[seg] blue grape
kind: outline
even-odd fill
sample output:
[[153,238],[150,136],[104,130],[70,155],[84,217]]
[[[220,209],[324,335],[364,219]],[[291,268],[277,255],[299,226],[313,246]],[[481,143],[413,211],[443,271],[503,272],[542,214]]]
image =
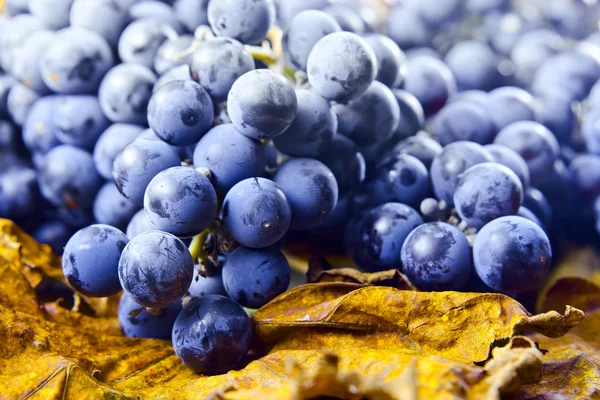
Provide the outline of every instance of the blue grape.
[[173,327],[172,342],[176,354],[183,363],[197,373],[205,375],[216,375],[225,373],[235,367],[249,350],[252,333],[252,325],[250,319],[242,307],[229,298],[216,295],[211,295],[198,298],[188,304],[178,316]]
[[357,189],[365,179],[366,173],[365,161],[356,144],[346,137],[342,135],[338,135],[334,137],[332,143],[327,148],[317,159],[330,169],[334,176],[338,185],[338,191],[340,197],[353,190]]
[[283,55],[290,66],[297,70],[306,71],[308,59],[311,51],[316,43],[321,39],[331,33],[340,32],[342,29],[336,20],[325,12],[314,10],[308,10],[297,13],[291,20],[283,35],[282,42]]
[[38,209],[40,201],[40,194],[37,182],[36,172],[32,169],[20,166],[15,166],[5,171],[0,171],[0,218],[7,218],[15,220],[25,217]]
[[338,129],[338,121],[336,115],[326,100],[317,94],[309,90],[301,89],[296,89],[297,105],[297,113],[295,119],[288,129],[284,131],[280,136],[275,137],[273,141],[278,150],[286,154],[297,157],[315,157],[324,152],[330,145]]
[[6,0],[5,5],[7,14],[13,17],[20,14],[28,13],[29,9],[28,0]]
[[143,128],[136,125],[116,123],[110,126],[100,135],[95,145],[93,153],[93,157],[96,168],[102,177],[109,180],[113,179],[113,163],[119,153],[128,145],[135,140],[138,135],[142,132]]
[[406,0],[404,3],[406,7],[410,8],[416,11],[426,23],[432,26],[438,26],[457,21],[461,18],[464,10],[464,0]]
[[143,307],[134,301],[129,294],[125,293],[120,298],[118,309],[118,319],[124,334],[128,337],[141,338],[163,339],[166,340],[171,339],[173,325],[182,308],[181,302],[178,302],[162,310],[160,314],[155,315],[150,313]]
[[278,20],[282,28],[286,28],[292,19],[301,12],[307,10],[321,10],[330,4],[330,0],[305,0],[301,2],[293,1],[282,1],[280,0],[275,2]]
[[13,55],[20,47],[21,42],[30,34],[36,31],[46,29],[45,24],[38,18],[26,13],[27,14],[21,14],[7,20],[2,29],[2,35],[0,35],[0,53],[3,55],[0,58],[0,67],[5,71],[11,71]]
[[181,35],[176,37],[167,39],[157,50],[154,60],[154,69],[158,74],[162,74],[175,66],[187,65],[191,56],[185,53],[192,47],[195,38],[191,35]]
[[431,57],[423,56],[410,58],[406,61],[406,72],[404,78],[404,89],[415,96],[419,101],[423,107],[426,116],[430,116],[436,113],[445,106],[448,100],[456,91],[456,82],[450,69],[441,61]]
[[532,187],[526,189],[524,197],[523,206],[533,212],[542,222],[544,226],[550,226],[553,218],[552,207],[547,199],[543,193],[537,189]]
[[189,69],[188,65],[181,65],[172,68],[162,74],[158,79],[154,85],[153,89],[153,93],[154,93],[163,86],[174,81],[182,80],[183,81],[192,79]]
[[180,165],[180,158],[170,146],[164,142],[153,140],[138,139],[126,146],[123,150],[115,159],[113,167],[113,177],[120,192],[135,205],[139,206],[143,206],[144,194],[149,183],[158,173],[168,168]]
[[271,246],[280,240],[288,230],[292,219],[292,213],[290,205],[286,196],[280,187],[272,181],[262,178],[250,178],[242,181],[231,188],[224,199],[221,214],[223,225],[235,240],[246,247],[261,248]]
[[39,62],[41,72],[44,83],[53,91],[58,93],[71,94],[87,93],[96,91],[103,77],[114,64],[113,56],[110,47],[104,38],[93,32],[78,28],[69,28],[58,34],[55,41],[44,53]]
[[484,14],[491,13],[495,11],[504,11],[510,7],[510,0],[466,0],[466,7],[467,11],[477,14]]
[[358,266],[370,272],[374,272],[392,269],[399,269],[401,249],[406,237],[418,226],[424,222],[417,212],[410,207],[400,203],[387,203],[369,210],[355,222],[349,224],[346,228],[346,251]]
[[273,179],[285,194],[291,207],[292,215],[290,228],[298,230],[306,230],[314,228],[324,221],[334,209],[338,199],[338,188],[336,180],[330,169],[319,161],[305,158],[297,158],[288,161],[279,167]]
[[127,237],[119,229],[106,225],[97,224],[81,229],[70,238],[65,247],[62,259],[62,267],[64,275],[71,286],[77,291],[91,297],[106,297],[114,295],[121,291],[121,285],[119,281],[118,270],[119,260],[124,249],[129,241]]
[[575,39],[581,39],[596,29],[594,16],[597,9],[595,4],[582,1],[556,0],[546,4],[543,8],[545,16],[549,22],[557,32],[563,35],[569,36]]
[[40,98],[39,94],[21,83],[16,83],[9,92],[7,100],[7,107],[9,114],[14,122],[18,125],[23,125],[26,121],[30,110],[33,104]]
[[380,34],[370,34],[365,37],[365,40],[373,50],[377,60],[378,71],[375,79],[378,81],[391,88],[400,85],[403,79],[404,64],[406,60],[405,56],[396,43],[388,37]]
[[475,143],[462,141],[452,143],[445,147],[441,153],[435,157],[431,165],[430,172],[433,190],[437,198],[444,201],[449,204],[453,204],[453,197],[460,179],[459,175],[471,167],[478,164],[486,162],[493,162],[493,156],[483,147]]
[[367,90],[375,78],[377,71],[377,60],[373,51],[366,41],[357,35],[349,32],[335,32],[326,36],[317,42],[310,53],[307,63],[307,71],[308,79],[315,91],[328,100],[346,102],[359,96]]
[[233,125],[243,134],[254,139],[270,139],[284,132],[293,122],[297,112],[297,100],[294,88],[284,77],[270,70],[254,70],[243,75],[235,81],[228,95],[227,102],[227,108]]
[[[475,40],[459,42],[446,54],[445,61],[455,77],[457,84],[459,90],[478,90],[489,91],[499,86],[502,78],[499,69],[500,60],[494,52],[485,44]],[[477,59],[477,63],[472,61]]]
[[44,82],[41,74],[39,65],[41,57],[45,51],[56,39],[56,33],[46,30],[41,30],[32,33],[26,37],[22,43],[21,48],[17,51],[13,52],[13,59],[11,67],[11,72],[14,77],[31,89],[41,94],[45,94],[51,92]]
[[176,17],[190,32],[194,32],[197,27],[201,25],[208,25],[208,6],[209,0],[175,0],[173,4],[173,9]]
[[54,117],[57,96],[47,96],[40,99],[34,103],[29,111],[27,118],[23,126],[23,141],[30,152],[36,154],[45,154],[53,148],[61,144],[55,135]]
[[519,121],[536,121],[536,116],[533,104],[534,100],[532,96],[524,90],[516,87],[501,87],[490,92],[485,104],[484,104],[496,127],[497,132],[501,130],[510,124]]
[[475,165],[466,170],[461,176],[453,197],[455,207],[460,217],[471,226],[479,229],[489,222],[497,218],[509,215],[516,215],[523,202],[523,187],[516,174],[507,167],[497,163],[486,162]]
[[464,286],[469,278],[472,269],[471,250],[464,233],[451,225],[440,222],[433,222],[418,226],[408,235],[402,247],[401,256],[403,271],[414,285],[421,290],[457,290]]
[[538,29],[523,34],[516,43],[511,52],[510,57],[514,64],[515,70],[515,77],[519,83],[525,86],[531,84],[537,71],[544,62],[552,56],[563,50],[565,46],[565,41],[558,33],[551,30],[543,29]]
[[154,60],[160,46],[166,41],[169,36],[169,32],[176,33],[168,23],[155,18],[145,18],[134,21],[126,27],[119,39],[118,48],[118,52],[119,56],[123,62],[138,64],[150,69],[154,67]]
[[491,143],[494,138],[496,133],[495,126],[487,110],[481,105],[475,102],[466,100],[460,101],[450,103],[446,106],[436,115],[431,128],[431,134],[440,144],[444,146],[457,141],[469,141],[481,144],[486,144]]
[[435,157],[442,153],[443,148],[437,141],[426,135],[415,135],[407,138],[399,142],[392,151],[393,153],[406,154],[416,157],[418,159],[429,169],[431,166]]
[[552,255],[551,247],[548,238],[542,229],[533,222],[518,216],[507,216],[495,220],[489,223],[480,230],[475,239],[473,251],[475,270],[485,284],[497,291],[511,294],[534,290],[539,287],[546,277],[550,267]]
[[41,192],[47,200],[57,206],[66,206],[72,209],[85,209],[91,206],[98,190],[102,184],[102,179],[96,170],[91,154],[81,149],[68,145],[61,145],[50,150],[46,155],[43,168],[38,170],[38,176]]
[[522,184],[523,188],[526,188],[530,183],[530,177],[529,168],[522,156],[508,147],[501,145],[494,144],[485,146],[485,149],[491,153],[495,162],[505,166],[512,170],[518,177]]
[[488,40],[496,52],[502,55],[508,56],[519,38],[525,33],[532,30],[542,28],[545,22],[539,13],[532,13],[529,15],[525,15],[517,10],[512,10],[509,12],[491,13],[485,16],[479,29],[481,35]]
[[543,100],[539,121],[550,130],[561,144],[571,144],[573,141],[573,135],[576,131],[578,127],[578,119],[574,109],[574,102],[561,92],[546,95]]
[[104,115],[97,97],[90,95],[65,95],[57,97],[56,102],[54,119],[55,133],[58,139],[63,143],[72,145],[86,149],[92,149],[102,132],[110,126],[110,122]]
[[545,127],[537,122],[527,121],[521,121],[509,125],[498,133],[494,143],[509,147],[523,157],[529,168],[531,181],[534,185],[544,180],[552,166],[559,156],[559,145],[553,134]]
[[587,200],[592,200],[597,198],[600,194],[600,156],[589,154],[577,156],[571,163],[569,166],[569,174],[571,178],[571,181],[580,194]]
[[56,255],[62,255],[64,247],[65,247],[73,232],[71,227],[69,227],[66,223],[59,219],[41,223],[32,235],[35,240],[40,243],[49,245]]
[[352,6],[344,4],[334,3],[322,9],[323,11],[332,17],[340,26],[343,31],[351,32],[360,35],[364,34],[368,28],[361,16]]
[[338,118],[338,132],[350,138],[359,146],[367,146],[382,143],[394,133],[398,126],[400,119],[400,108],[391,90],[380,82],[374,81],[365,92],[347,104],[337,104],[333,106],[333,110]]
[[183,242],[169,233],[153,230],[141,234],[135,237],[125,246],[118,263],[118,277],[125,292],[129,294],[135,302],[144,307],[155,308],[164,308],[178,302],[187,291],[192,281],[194,268],[191,254]]
[[421,17],[415,10],[405,7],[398,6],[393,8],[390,13],[387,23],[387,29],[389,37],[396,42],[399,47],[404,50],[422,46],[426,47],[430,45],[434,35],[434,31]]
[[179,146],[186,146],[196,143],[210,128],[213,122],[213,114],[214,110],[212,100],[206,91],[196,82],[190,80],[186,81],[174,81],[163,86],[152,96],[148,105],[148,123],[157,136],[169,144]]
[[274,5],[272,0],[210,0],[208,6],[208,21],[214,33],[218,36],[223,36],[235,39],[245,44],[258,44],[263,40],[274,22],[273,18]]
[[592,88],[591,89],[588,97],[587,98],[587,102],[591,110],[598,108],[599,105],[600,107],[600,82],[596,82]]
[[245,136],[240,133],[230,124],[222,124],[213,128],[199,141],[194,150],[193,159],[195,168],[207,168],[211,173],[213,184],[218,193],[225,194],[236,184],[242,180],[262,175],[266,166],[267,160],[266,147],[261,143]]
[[121,230],[125,229],[132,218],[139,208],[133,204],[118,191],[115,184],[111,182],[107,182],[101,187],[96,196],[93,206],[93,214],[95,219],[98,223],[113,226]]
[[387,158],[376,166],[369,183],[369,195],[371,199],[379,204],[391,202],[396,202],[405,204],[415,207],[419,205],[429,194],[429,173],[423,163],[413,156],[406,154],[396,154]]
[[592,109],[586,114],[581,127],[581,135],[586,146],[587,152],[595,154],[600,154],[600,108],[598,109]]
[[538,217],[531,211],[525,207],[521,206],[518,211],[517,216],[519,216],[531,221],[535,223],[543,229],[544,229],[544,226]]
[[171,6],[169,1],[168,3],[158,0],[146,0],[134,2],[129,8],[129,15],[134,20],[153,19],[162,23],[166,23],[178,32],[182,32],[183,28],[177,17],[173,8]]
[[253,249],[241,246],[229,254],[223,266],[222,273],[223,284],[229,296],[239,304],[249,308],[260,308],[274,298],[287,290],[290,280],[290,268],[287,260],[283,253],[276,247],[271,247],[259,249]]
[[9,121],[0,120],[0,153],[5,155],[9,154],[16,155],[20,154],[23,150],[23,145],[21,136],[21,132],[18,131],[16,125]]
[[480,105],[485,105],[488,97],[488,93],[480,90],[468,90],[457,93],[450,98],[449,103],[452,103],[460,101],[469,101],[474,102]]
[[254,70],[255,66],[254,59],[241,43],[236,40],[229,38],[216,38],[200,42],[191,57],[189,63],[189,70],[192,78],[202,86],[211,96],[215,102],[220,102],[226,100],[229,92],[237,79],[248,72]]
[[152,94],[153,87],[157,79],[153,72],[146,68],[140,65],[129,63],[125,63],[112,68],[106,75],[101,84],[99,90],[98,95],[103,112],[111,121],[116,122],[139,124],[145,124],[147,117],[147,106]]
[[144,208],[150,220],[157,229],[183,237],[193,236],[203,231],[211,224],[217,213],[217,199],[215,191],[209,180],[201,173],[189,167],[173,167],[161,172],[154,177],[147,187],[144,198]]
[[156,229],[153,223],[149,219],[147,214],[144,209],[141,209],[133,216],[127,226],[126,233],[129,239],[132,239],[138,235],[142,233]]
[[45,24],[51,28],[57,30],[69,26],[69,19],[71,7],[74,0],[28,0],[29,10],[32,15],[38,18]]
[[204,276],[200,274],[196,267],[194,270],[194,276],[190,287],[188,290],[189,295],[196,297],[212,295],[217,295],[228,296],[223,283],[222,272],[222,268],[219,268],[215,275],[209,276]]
[[[14,78],[10,75],[0,73],[0,117],[9,117],[8,108],[8,98],[10,91],[16,82]],[[0,52],[1,55],[1,49]]]
[[96,33],[103,37],[112,47],[116,47],[120,36],[125,27],[129,21],[129,16],[127,10],[119,6],[118,2],[114,0],[74,0],[71,8],[70,17],[70,22],[72,27],[85,29]]

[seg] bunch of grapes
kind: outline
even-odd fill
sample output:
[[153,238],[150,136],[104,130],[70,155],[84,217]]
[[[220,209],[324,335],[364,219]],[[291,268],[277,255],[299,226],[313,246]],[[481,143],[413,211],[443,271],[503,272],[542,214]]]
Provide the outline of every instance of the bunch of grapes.
[[600,35],[596,30],[600,7],[588,1],[432,0],[375,1],[341,0],[6,0],[6,13],[0,16],[0,217],[12,219],[62,256],[64,276],[76,291],[94,298],[120,294],[119,319],[126,336],[170,339],[180,360],[199,374],[220,374],[234,368],[249,350],[253,328],[247,310],[259,308],[288,289],[291,269],[281,247],[291,241],[306,241],[326,251],[343,248],[359,269],[372,272],[399,268],[420,291],[486,291],[518,296],[536,291],[567,244],[599,244],[600,220]]

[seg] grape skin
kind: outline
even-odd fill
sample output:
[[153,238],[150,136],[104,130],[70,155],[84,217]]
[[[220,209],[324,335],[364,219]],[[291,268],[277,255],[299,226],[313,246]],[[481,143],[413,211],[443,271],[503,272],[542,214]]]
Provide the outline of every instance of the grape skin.
[[128,337],[170,340],[172,336],[172,330],[175,320],[183,308],[180,301],[162,310],[162,314],[158,315],[151,314],[142,306],[135,302],[128,293],[123,293],[119,302],[117,316],[124,334]]

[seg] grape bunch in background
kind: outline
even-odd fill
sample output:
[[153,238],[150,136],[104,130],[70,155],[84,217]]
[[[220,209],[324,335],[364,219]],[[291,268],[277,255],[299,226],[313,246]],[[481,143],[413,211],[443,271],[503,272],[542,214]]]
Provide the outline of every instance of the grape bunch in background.
[[250,347],[253,328],[247,310],[258,309],[290,287],[290,267],[281,247],[299,241],[326,254],[344,251],[358,268],[369,273],[398,268],[419,290],[500,292],[523,300],[536,291],[567,246],[600,244],[600,35],[597,30],[600,6],[581,0],[419,0],[385,1],[333,0],[6,0],[6,13],[0,16],[0,217],[11,219],[62,256],[64,277],[75,291],[94,298],[121,294],[118,317],[126,336],[170,339],[181,362],[200,374],[222,374],[238,366]]

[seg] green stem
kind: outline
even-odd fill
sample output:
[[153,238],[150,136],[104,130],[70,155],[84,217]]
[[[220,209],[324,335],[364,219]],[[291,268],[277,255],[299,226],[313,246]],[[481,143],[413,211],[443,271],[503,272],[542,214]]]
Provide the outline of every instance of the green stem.
[[202,263],[206,261],[208,257],[204,249],[204,245],[208,235],[210,231],[207,229],[194,237],[189,247],[190,252],[194,261],[198,260]]

